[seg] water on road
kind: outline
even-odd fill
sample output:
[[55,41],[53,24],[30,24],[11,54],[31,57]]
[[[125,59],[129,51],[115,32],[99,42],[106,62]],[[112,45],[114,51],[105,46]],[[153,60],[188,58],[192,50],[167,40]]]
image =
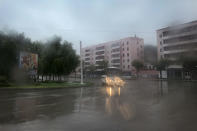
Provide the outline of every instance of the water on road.
[[127,81],[125,86],[121,88],[114,88],[98,86],[79,88],[35,90],[0,90],[0,131],[132,131],[190,131],[197,131],[197,126],[196,122],[197,116],[197,83],[184,82],[150,81],[141,80],[143,81]]

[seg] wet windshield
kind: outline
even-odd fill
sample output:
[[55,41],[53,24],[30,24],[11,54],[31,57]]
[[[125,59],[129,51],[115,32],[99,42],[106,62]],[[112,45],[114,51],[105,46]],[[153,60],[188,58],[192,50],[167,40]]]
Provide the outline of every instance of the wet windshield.
[[197,126],[196,122],[197,116],[197,25],[197,4],[196,0],[167,0],[163,1],[155,0],[62,0],[55,1],[45,0],[0,0],[0,131],[132,131],[197,131]]

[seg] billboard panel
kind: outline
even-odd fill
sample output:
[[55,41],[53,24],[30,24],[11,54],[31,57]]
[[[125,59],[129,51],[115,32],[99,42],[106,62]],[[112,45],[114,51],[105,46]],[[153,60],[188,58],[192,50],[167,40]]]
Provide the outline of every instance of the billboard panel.
[[25,70],[28,74],[32,75],[36,75],[37,74],[38,64],[38,55],[36,54],[31,53],[27,52],[20,52],[19,63],[19,67]]

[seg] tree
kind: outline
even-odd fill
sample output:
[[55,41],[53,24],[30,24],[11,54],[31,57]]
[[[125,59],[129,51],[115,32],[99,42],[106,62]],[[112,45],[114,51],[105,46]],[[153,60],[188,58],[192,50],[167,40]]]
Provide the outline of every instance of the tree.
[[96,69],[95,65],[91,64],[92,65],[88,66],[88,70],[93,73]]
[[83,74],[89,75],[87,76],[92,75],[93,76],[95,72],[96,68],[97,67],[93,64],[88,65],[90,66],[85,67],[83,71],[86,72]]
[[100,61],[99,64],[98,64],[100,69],[103,69],[105,74],[106,74],[106,73],[108,66],[108,61],[106,60],[102,60],[104,61]]
[[132,62],[132,66],[136,69],[137,73],[137,78],[138,76],[139,71],[144,67],[144,66],[143,62],[139,60],[133,60]]
[[79,57],[76,53],[74,49],[72,48],[72,44],[66,41],[62,41],[61,37],[55,36],[45,43],[37,41],[32,42],[30,38],[26,37],[25,37],[24,33],[18,33],[14,31],[4,32],[0,32],[0,77],[2,76],[7,78],[8,80],[11,79],[12,73],[17,67],[18,69],[19,59],[19,55],[21,51],[29,52],[38,54],[38,74],[45,75],[59,75],[57,76],[63,75],[67,75],[73,71],[75,70],[79,63]]
[[185,72],[189,72],[192,80],[194,78],[197,73],[197,61],[196,54],[187,54],[189,55],[182,56],[179,60],[179,61],[182,65]]
[[160,59],[156,65],[158,71],[159,69],[160,73],[161,79],[162,77],[162,70],[167,70],[165,69],[169,66],[170,62],[168,59],[162,59],[164,58]]
[[66,41],[65,40],[62,44],[61,42],[61,38],[55,37],[50,41],[49,41],[47,46],[44,51],[43,60],[43,65],[44,71],[43,71],[45,75],[56,75],[58,76],[63,75],[67,75],[74,71],[78,65],[79,63],[79,56],[75,54],[77,53],[75,51],[72,47],[72,44]]
[[23,35],[25,34],[23,33],[18,33],[14,31],[10,31],[8,32],[0,32],[0,76],[4,76],[9,80],[11,79],[13,70],[17,68],[15,67],[18,67],[19,55],[20,51],[26,51],[31,49],[29,47],[31,43],[31,40]]

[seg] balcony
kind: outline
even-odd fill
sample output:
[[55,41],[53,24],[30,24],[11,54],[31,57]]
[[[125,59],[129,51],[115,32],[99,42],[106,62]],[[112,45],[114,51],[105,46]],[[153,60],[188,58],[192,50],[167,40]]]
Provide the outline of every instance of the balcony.
[[120,65],[120,63],[112,63],[112,67],[114,65],[118,66],[116,65]]
[[115,54],[120,53],[120,48],[116,48],[111,50],[111,54]]
[[120,52],[112,52],[111,54],[113,55],[118,54],[120,54]]
[[111,57],[112,60],[116,59],[120,59],[120,55],[119,57]]
[[88,53],[87,53],[83,56],[86,58],[90,57],[91,55]]
[[118,46],[112,46],[111,49],[115,49],[119,48],[120,50],[120,45],[116,45]]
[[84,64],[85,66],[89,66],[90,64],[90,62],[85,62]]
[[193,43],[197,42],[197,39],[193,40],[183,41],[171,43],[165,44],[163,44],[163,47],[172,46],[181,45]]
[[83,61],[88,62],[90,61],[90,59],[86,60],[86,59]]
[[164,51],[168,51],[179,50],[183,49],[192,50],[196,48],[197,48],[197,43],[190,43],[186,44],[182,45],[184,44],[179,45],[181,44],[177,45],[164,47]]
[[104,59],[103,59],[99,59],[94,61],[99,62],[104,61]]
[[[165,51],[162,53],[167,54],[173,54],[187,52],[192,50],[189,49],[181,49],[177,50]],[[197,51],[197,47],[196,49],[192,49],[193,51]]]
[[181,36],[168,39],[164,39],[163,42],[164,46],[166,44],[171,44],[185,42],[189,42],[195,40],[197,40],[197,34],[192,34],[194,35]]
[[112,61],[118,59],[120,60],[120,57],[115,57],[117,58],[112,58],[111,57]]
[[113,54],[111,57],[112,60],[116,59],[120,59],[120,53],[116,54]]
[[193,31],[191,32],[187,32],[179,34],[170,35],[166,36],[163,36],[163,39],[168,39],[176,37],[183,37],[184,36],[197,34],[197,31]]
[[96,47],[96,51],[104,51],[105,50],[105,46],[99,46],[101,47]]
[[89,57],[90,59],[91,55],[86,55],[88,56],[84,56],[84,58],[88,59]]
[[193,23],[187,26],[177,27],[179,28],[175,27],[176,28],[172,27],[168,30],[163,32],[162,31],[163,37],[165,37],[172,36],[185,34],[188,33],[197,31],[197,24],[195,23]]
[[102,59],[102,60],[106,57],[103,55],[98,55],[100,56],[96,56],[95,59],[98,60]]
[[111,60],[111,63],[114,64],[120,64],[121,60],[120,62],[120,59],[115,59]]
[[97,51],[95,54],[96,56],[105,55],[105,51]]

